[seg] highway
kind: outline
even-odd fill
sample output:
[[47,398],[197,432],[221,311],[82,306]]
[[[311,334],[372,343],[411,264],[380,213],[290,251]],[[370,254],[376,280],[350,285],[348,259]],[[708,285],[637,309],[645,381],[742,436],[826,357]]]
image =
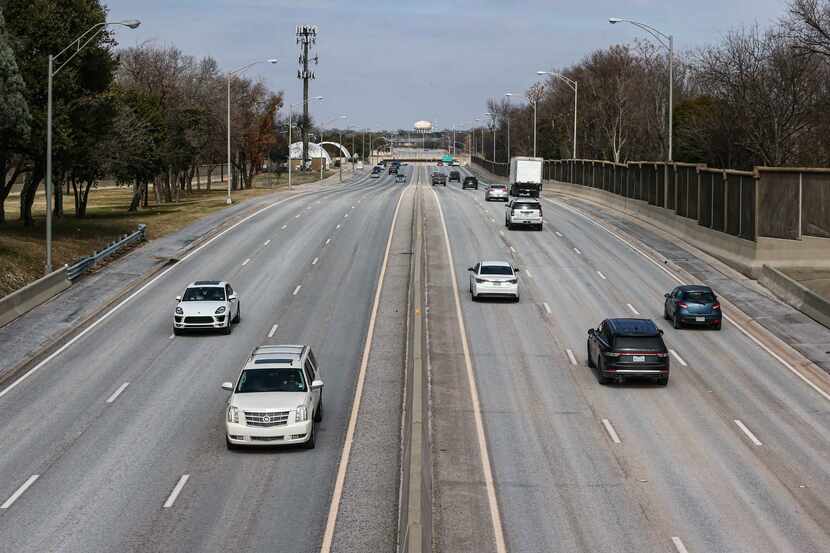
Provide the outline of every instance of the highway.
[[[353,182],[290,198],[243,222],[173,268],[31,376],[10,388],[10,381],[0,386],[0,405],[5,412],[0,437],[0,550],[5,552],[202,551],[318,551],[326,521],[375,290],[397,200],[405,186],[386,175],[378,180],[362,177]],[[224,407],[227,393],[219,388],[222,381],[234,380],[251,348],[262,343],[305,343],[314,347],[324,381],[325,414],[314,450],[226,451],[224,439]],[[174,300],[189,282],[201,279],[227,279],[240,295],[242,319],[231,335],[171,335]]]
[[[543,198],[545,225],[543,232],[505,229],[503,204],[483,202],[483,190],[461,190],[457,182],[435,188],[447,225],[495,485],[501,522],[492,532],[504,532],[508,551],[535,552],[563,551],[598,552],[816,552],[830,549],[830,431],[827,426],[830,404],[728,321],[721,332],[674,328],[662,318],[662,295],[678,283],[669,273],[568,205],[562,198]],[[600,386],[586,363],[586,331],[608,317],[649,317],[665,330],[665,340],[672,353],[672,377],[667,389],[646,383]],[[521,303],[470,300],[467,267],[483,259],[511,261],[520,268]],[[483,532],[460,527],[451,511],[436,514],[439,541],[464,548],[464,536]],[[453,524],[440,524],[442,515]]]

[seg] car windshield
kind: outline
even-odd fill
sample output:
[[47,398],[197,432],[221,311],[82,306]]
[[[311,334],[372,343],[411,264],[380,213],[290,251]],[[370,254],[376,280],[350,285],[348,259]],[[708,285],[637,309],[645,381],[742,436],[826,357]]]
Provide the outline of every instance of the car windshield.
[[694,290],[692,291],[686,291],[684,294],[684,299],[691,303],[703,304],[714,303],[715,300],[714,295],[711,291],[703,290]]
[[538,204],[530,203],[516,203],[515,206],[516,209],[531,210],[536,210],[540,209]]
[[512,276],[513,272],[512,268],[508,266],[494,265],[483,265],[480,269],[480,274],[485,275],[501,275]]
[[491,185],[490,188],[496,190],[505,190],[506,187],[503,185]]
[[306,392],[306,385],[302,370],[293,368],[280,368],[276,369],[251,369],[243,371],[236,388],[236,393],[286,392]]
[[225,301],[225,291],[223,287],[191,287],[186,290],[184,295],[182,301]]
[[617,336],[614,342],[614,349],[630,349],[652,351],[663,351],[665,348],[664,344],[660,336]]

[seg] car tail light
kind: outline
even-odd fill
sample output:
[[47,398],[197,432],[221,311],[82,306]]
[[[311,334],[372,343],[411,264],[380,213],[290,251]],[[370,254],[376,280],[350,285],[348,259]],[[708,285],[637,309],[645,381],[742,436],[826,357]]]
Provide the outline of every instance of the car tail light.
[[679,302],[678,305],[679,308],[684,309],[688,308],[688,304],[684,302]]
[[511,284],[517,284],[518,280],[516,278],[506,281],[509,282]]
[[475,277],[475,282],[478,283],[482,283],[489,282],[486,279],[476,278]]
[[656,353],[656,356],[659,358],[667,358],[669,354],[665,352],[659,352],[661,353]]
[[617,358],[621,356],[621,354],[617,352],[607,352],[603,354],[607,357],[612,357]]
[[720,310],[720,306],[721,307],[719,303],[716,303],[711,307],[715,310]]

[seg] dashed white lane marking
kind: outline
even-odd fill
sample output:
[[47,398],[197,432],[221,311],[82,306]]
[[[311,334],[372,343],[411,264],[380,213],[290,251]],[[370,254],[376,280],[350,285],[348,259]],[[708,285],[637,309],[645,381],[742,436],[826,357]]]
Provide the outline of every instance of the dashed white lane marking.
[[353,205],[352,204],[351,209],[355,209],[355,206]]
[[300,218],[302,214],[300,213],[299,213],[294,217],[296,218]]
[[167,509],[172,507],[185,485],[189,479],[190,475],[188,474],[183,474],[178,481],[170,495],[167,499],[163,505],[163,508]]
[[319,259],[318,257],[315,257],[311,264],[314,265],[316,265]]
[[674,545],[678,553],[688,553],[688,551],[680,538],[675,536],[671,538]]
[[246,266],[250,261],[250,258],[248,258],[243,261],[242,266]]
[[504,236],[504,231],[502,230],[500,230],[499,233],[502,236]]
[[168,338],[168,339],[172,339],[171,340],[175,338],[175,334],[171,334]]
[[112,394],[106,401],[106,403],[110,404],[114,402],[119,396],[128,386],[130,382],[125,382],[115,390]]
[[40,476],[37,474],[33,474],[1,505],[0,504],[0,509],[8,509]]
[[640,314],[637,310],[632,304],[628,303],[629,304],[626,304],[628,308],[634,315],[638,315]]
[[497,221],[493,218],[491,218],[491,222],[495,223]]
[[271,242],[270,238],[269,240],[267,240],[264,244],[264,246],[268,246]]
[[533,278],[533,276],[530,270],[526,270],[525,273],[529,278]]
[[281,228],[281,230],[285,230],[287,227],[287,226],[285,223]]
[[669,350],[672,356],[683,366],[688,366],[688,365],[685,361],[675,350],[671,349]]
[[296,296],[300,290],[302,286],[303,285],[297,285],[297,286],[294,290],[292,294],[292,295]]
[[606,430],[609,436],[615,444],[620,444],[621,441],[616,431],[611,423],[607,418],[602,418],[602,423]]
[[607,278],[601,271],[597,271],[597,273],[602,279],[607,280]]
[[510,246],[510,248],[511,252],[516,253],[517,253],[517,250],[512,246]]
[[552,312],[547,302],[543,302],[544,309],[546,310],[547,314],[551,314]]
[[563,236],[559,231],[555,231],[555,233],[558,237],[562,237]]
[[577,360],[572,350],[570,349],[566,349],[566,352],[569,359],[572,365],[578,365]]
[[762,442],[749,430],[743,422],[737,419],[734,419],[734,422],[741,430],[750,440],[756,446],[763,446]]
[[573,249],[576,254],[581,255],[582,253],[578,248],[574,247]]
[[347,212],[344,216],[344,218],[348,218],[349,214]]
[[277,330],[279,325],[278,324],[274,324],[271,328],[267,336],[268,338],[272,338],[275,334]]
[[327,245],[331,242],[331,238],[328,238],[325,243],[325,245]]
[[336,229],[340,229],[341,228],[341,224],[338,224],[336,227]]

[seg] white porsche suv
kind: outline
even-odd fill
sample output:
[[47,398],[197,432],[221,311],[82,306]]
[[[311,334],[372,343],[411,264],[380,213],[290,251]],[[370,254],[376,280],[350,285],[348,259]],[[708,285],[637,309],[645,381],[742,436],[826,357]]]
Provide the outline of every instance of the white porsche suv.
[[315,447],[315,423],[321,422],[323,413],[322,394],[323,382],[320,378],[318,366],[310,347],[303,345],[264,345],[255,348],[246,361],[236,382],[224,382],[221,388],[233,392],[228,399],[225,413],[226,425],[226,442],[228,449],[235,449],[241,446],[269,446],[287,444],[301,444],[309,450]]
[[203,329],[214,330],[220,330],[225,334],[230,334],[233,324],[239,322],[241,317],[241,306],[238,296],[229,283],[222,281],[196,281],[187,286],[182,296],[176,296],[177,304],[175,310],[173,322],[173,333],[179,335],[182,331]]

